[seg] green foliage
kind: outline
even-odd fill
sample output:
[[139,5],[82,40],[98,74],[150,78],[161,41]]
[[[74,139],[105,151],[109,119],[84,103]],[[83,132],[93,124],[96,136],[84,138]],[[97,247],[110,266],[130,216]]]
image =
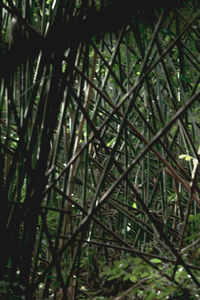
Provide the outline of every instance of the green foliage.
[[10,300],[19,299],[23,300],[24,298],[25,300],[25,296],[23,295],[25,290],[25,287],[21,285],[16,281],[17,282],[12,282],[12,283],[4,281],[0,281],[0,298],[3,299],[7,297],[9,297]]
[[[104,279],[106,281],[111,281],[115,280],[119,282],[124,282],[128,281],[130,286],[136,286],[130,292],[133,298],[138,296],[142,299],[176,299],[172,298],[179,295],[181,300],[186,294],[189,300],[197,299],[200,295],[198,290],[191,282],[191,280],[187,273],[183,267],[179,266],[175,274],[175,282],[172,281],[164,276],[162,275],[166,274],[170,277],[173,272],[174,266],[170,264],[164,263],[159,259],[157,258],[150,259],[150,263],[152,263],[156,265],[158,269],[155,269],[150,265],[145,262],[140,258],[128,256],[126,257],[114,262],[111,267],[105,266],[103,270],[100,274],[100,278]],[[176,282],[181,285],[179,287],[174,283]]]

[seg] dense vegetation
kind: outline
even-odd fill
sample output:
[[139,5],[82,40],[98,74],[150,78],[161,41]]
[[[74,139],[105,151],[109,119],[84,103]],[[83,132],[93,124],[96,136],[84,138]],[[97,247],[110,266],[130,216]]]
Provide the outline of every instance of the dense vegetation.
[[133,12],[129,1],[28,0],[1,0],[0,5],[1,43],[0,62],[0,231],[1,244],[0,267],[0,299],[146,299],[200,299],[200,209],[199,163],[200,159],[200,9],[199,1],[176,1],[176,6],[157,5],[156,1],[152,1],[152,10],[145,9],[144,1],[139,1]]

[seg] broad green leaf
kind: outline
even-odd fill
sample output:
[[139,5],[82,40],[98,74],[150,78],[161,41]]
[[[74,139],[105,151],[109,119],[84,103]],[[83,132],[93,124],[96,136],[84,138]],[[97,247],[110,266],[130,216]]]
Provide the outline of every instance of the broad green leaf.
[[136,209],[137,208],[137,204],[135,202],[134,204],[133,202],[132,207]]
[[154,258],[150,260],[152,263],[162,263],[162,261],[161,260],[157,258]]
[[132,282],[136,282],[137,281],[137,277],[135,275],[131,274],[129,278]]

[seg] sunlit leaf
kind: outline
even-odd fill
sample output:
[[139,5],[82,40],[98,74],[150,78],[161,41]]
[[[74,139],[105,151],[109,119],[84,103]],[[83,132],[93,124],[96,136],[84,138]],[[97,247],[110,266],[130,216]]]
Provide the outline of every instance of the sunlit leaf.
[[137,204],[134,202],[132,205],[133,208],[137,209]]

